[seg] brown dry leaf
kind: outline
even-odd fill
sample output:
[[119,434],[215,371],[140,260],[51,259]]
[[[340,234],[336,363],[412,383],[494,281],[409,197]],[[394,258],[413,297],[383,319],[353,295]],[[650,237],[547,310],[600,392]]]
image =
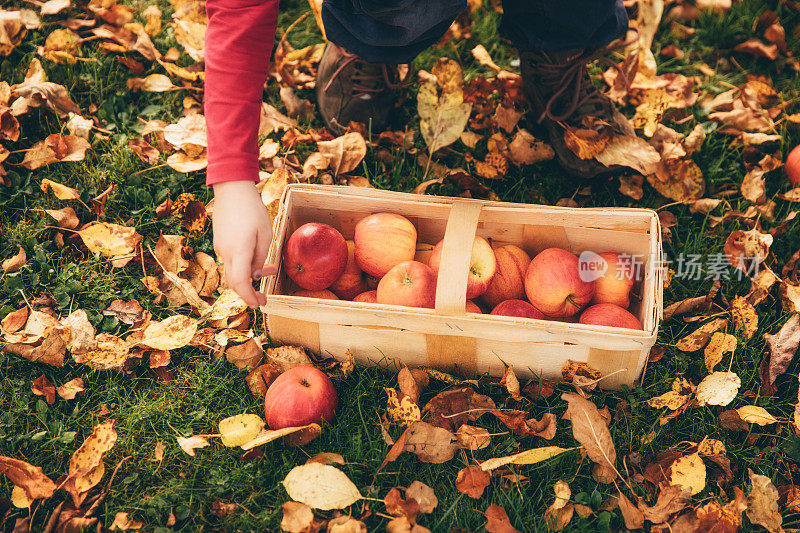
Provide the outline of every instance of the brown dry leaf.
[[184,315],[173,315],[159,322],[151,322],[145,329],[143,333],[143,337],[139,342],[140,345],[158,350],[171,350],[183,347],[189,344],[196,333],[198,324],[196,320]]
[[340,470],[330,465],[325,465],[318,463],[310,463],[293,467],[282,483],[287,492],[292,499],[306,504],[315,509],[328,510],[345,508],[363,498],[357,488],[347,476]]
[[[410,499],[406,500],[402,498],[400,491],[396,488],[392,488],[384,498],[384,503],[388,514],[406,519],[409,525],[409,531],[411,523],[415,522],[420,511],[419,506],[416,500]],[[387,531],[395,531],[391,525],[387,525]],[[403,529],[396,529],[397,532]]]
[[181,2],[173,14],[171,25],[173,29],[176,41],[182,46],[187,54],[196,62],[202,62],[204,58],[205,31],[208,24],[208,19],[206,14],[205,5],[202,1],[194,1]]
[[74,399],[76,396],[85,392],[84,383],[83,378],[75,378],[56,388],[56,391],[63,399],[68,400]]
[[777,333],[773,334],[764,334],[763,336],[769,347],[770,351],[768,370],[769,385],[773,385],[778,376],[782,375],[787,369],[794,357],[800,344],[800,315],[794,314],[786,321]]
[[751,38],[733,47],[735,51],[741,52],[753,55],[753,56],[773,60],[777,59],[779,55],[779,47],[775,44],[767,44],[757,38]]
[[56,390],[54,386],[47,378],[44,374],[32,381],[31,388],[34,395],[43,396],[47,402],[47,403],[52,405],[55,401],[55,396]]
[[55,220],[58,227],[68,229],[74,229],[80,224],[79,220],[73,208],[69,207],[65,207],[59,210],[46,210],[44,211]]
[[3,346],[3,351],[17,355],[34,362],[39,362],[59,367],[64,367],[64,358],[67,348],[66,344],[60,335],[54,331],[50,331],[38,346],[34,346],[30,344],[13,342],[8,343]]
[[479,44],[471,50],[473,56],[480,64],[488,67],[497,72],[500,72],[502,69],[493,61],[485,47],[481,44]]
[[287,130],[297,127],[296,121],[284,115],[272,106],[266,103],[262,103],[261,113],[260,117],[259,136],[268,135],[276,131]]
[[42,469],[20,460],[4,456],[0,456],[0,474],[4,474],[15,486],[20,487],[24,490],[27,498],[32,500],[50,498],[56,490],[56,485],[49,477],[45,476]]
[[640,175],[634,175],[630,176],[619,176],[620,185],[619,188],[620,193],[629,197],[635,200],[641,200],[644,194],[642,186],[644,179],[644,177]]
[[[326,533],[368,533],[366,525],[362,522],[348,515],[343,515],[328,521],[327,529]],[[311,0],[311,2],[316,2],[319,0]],[[321,1],[318,2],[321,6]]]
[[487,429],[463,424],[455,434],[458,444],[462,449],[466,449],[474,451],[478,449],[482,449],[488,447],[490,443],[491,437]]
[[631,530],[637,530],[642,528],[644,524],[644,515],[625,495],[619,492],[617,497],[620,510],[623,516],[626,527]]
[[248,386],[253,394],[259,397],[264,397],[268,388],[275,379],[281,374],[272,364],[262,364],[247,375],[246,380]]
[[727,239],[724,246],[724,250],[726,257],[731,265],[740,270],[747,273],[755,268],[768,256],[773,240],[772,235],[761,233],[755,227],[748,231],[736,230],[731,233]]
[[582,129],[566,126],[564,133],[564,140],[568,148],[581,159],[594,159],[607,148],[611,140],[610,130],[607,127],[599,131],[592,129]]
[[114,428],[115,420],[110,419],[100,424],[96,425],[91,435],[89,435],[80,447],[71,457],[67,477],[64,483],[64,489],[72,495],[74,504],[79,507],[89,489],[96,485],[101,480],[103,469],[103,456],[115,445],[118,436]]
[[518,400],[522,399],[520,392],[520,384],[515,374],[514,373],[513,366],[508,366],[504,375],[501,379],[500,384],[505,386],[506,390],[513,399]]
[[51,32],[46,39],[43,47],[39,47],[38,53],[45,58],[56,63],[64,63],[75,64],[77,61],[76,56],[80,56],[80,52],[79,47],[81,40],[79,36],[71,30],[60,28]]
[[123,267],[136,256],[136,250],[142,238],[133,227],[128,227],[106,222],[97,222],[77,232],[88,249],[105,257],[109,257],[112,265],[119,268]]
[[189,267],[189,263],[182,255],[184,236],[178,235],[162,235],[154,247],[153,254],[162,268],[168,272],[178,275]]
[[616,165],[630,167],[646,176],[655,173],[661,160],[660,154],[644,140],[637,137],[618,135],[612,138],[607,145],[595,158],[598,162],[610,167]]
[[495,125],[508,133],[512,133],[523,114],[510,107],[504,107],[500,102],[496,108],[492,120]]
[[26,306],[11,312],[4,317],[0,323],[0,331],[5,335],[18,332],[25,326],[31,313],[31,309],[26,304]]
[[281,373],[297,366],[310,365],[314,365],[303,347],[286,345],[267,349],[266,354],[267,362],[275,366]]
[[729,320],[723,318],[716,318],[706,323],[688,335],[680,339],[674,346],[681,351],[690,352],[697,351],[705,346],[708,341],[711,334],[726,327]]
[[109,528],[112,531],[120,531],[137,530],[143,528],[143,523],[138,521],[132,520],[127,512],[117,512],[113,522]]
[[509,518],[505,510],[497,504],[493,503],[489,505],[484,513],[487,519],[487,523],[484,528],[490,533],[521,533],[512,526]]
[[152,37],[156,35],[160,32],[162,24],[161,20],[162,18],[162,11],[157,5],[150,5],[141,12],[141,16],[145,21],[144,31],[148,35]]
[[544,161],[550,160],[555,157],[555,153],[550,145],[542,141],[537,139],[525,129],[519,129],[515,134],[513,139],[508,146],[510,160],[517,165],[529,165]]
[[127,88],[132,91],[142,90],[148,92],[166,92],[181,89],[173,84],[168,76],[162,74],[154,73],[142,78],[131,78],[127,80]]
[[280,87],[280,96],[283,103],[287,110],[287,114],[291,118],[307,119],[313,116],[313,106],[309,100],[299,98],[292,87]]
[[303,503],[291,501],[288,501],[283,504],[283,516],[280,525],[282,530],[291,533],[311,533],[319,529],[320,524],[315,524],[316,520],[314,516],[313,511],[309,506]]
[[12,95],[16,97],[11,106],[13,116],[17,116],[27,113],[31,107],[39,107],[43,105],[54,112],[59,118],[66,119],[70,113],[80,114],[80,109],[70,98],[65,87],[55,83],[46,81],[46,77],[38,59],[33,58],[30,68],[23,83],[10,86]]
[[574,512],[574,506],[569,500],[571,496],[571,490],[566,482],[559,480],[554,484],[555,500],[547,509],[544,515],[548,530],[553,531],[561,531],[570,521]]
[[52,191],[55,197],[62,200],[80,199],[80,194],[77,190],[45,178],[41,182],[40,187],[43,192]]
[[660,171],[646,176],[649,183],[661,195],[679,202],[686,203],[693,202],[700,199],[705,192],[706,184],[701,170],[693,160],[688,158],[668,159],[663,162],[663,167]]
[[452,458],[458,449],[455,437],[450,431],[442,428],[433,426],[425,422],[417,421],[410,425],[406,432],[404,450],[416,454],[420,460],[424,462],[437,464],[446,462]]
[[779,289],[782,305],[786,311],[795,313],[800,312],[800,285],[792,284],[785,280],[780,283]]
[[469,465],[458,472],[455,484],[456,489],[472,498],[477,499],[481,497],[485,489],[490,483],[490,474],[477,465]]
[[182,193],[175,201],[173,207],[173,215],[180,220],[187,232],[191,233],[195,233],[203,230],[206,224],[207,216],[205,207],[201,202],[197,201],[192,193]]
[[323,464],[339,464],[343,465],[347,463],[346,462],[342,455],[336,453],[328,452],[322,452],[308,459],[305,463],[312,462],[317,462]]
[[783,531],[782,527],[782,519],[779,505],[778,504],[779,494],[772,482],[768,477],[754,473],[749,467],[748,469],[749,478],[752,488],[751,492],[748,496],[748,507],[746,511],[747,517],[752,523],[761,525],[771,532],[775,533]]
[[17,254],[6,259],[2,263],[2,268],[5,273],[9,274],[17,272],[25,266],[27,262],[27,255],[23,247],[20,245]]
[[140,321],[144,318],[145,311],[136,300],[125,301],[117,299],[117,300],[112,301],[108,308],[103,311],[103,316],[112,316],[124,323],[130,325],[134,324]]
[[737,339],[732,335],[720,332],[714,332],[711,336],[709,342],[704,351],[705,366],[709,372],[713,372],[714,368],[722,359],[725,353],[730,352],[734,352],[737,346]]
[[36,143],[26,151],[22,164],[31,171],[57,162],[80,161],[84,159],[86,150],[90,148],[90,144],[86,139],[72,135],[64,135],[56,133],[50,135],[44,140]]
[[361,133],[355,132],[351,132],[330,141],[318,141],[317,144],[319,151],[327,160],[335,175],[352,171],[359,165],[366,155],[366,143]]
[[585,448],[590,459],[596,463],[616,472],[615,464],[616,458],[616,451],[606,422],[595,405],[588,400],[574,393],[565,393],[560,397],[569,403],[564,417],[572,422],[573,437]]
[[451,59],[441,57],[432,68],[433,78],[423,82],[420,87],[417,97],[417,108],[420,119],[420,127],[421,133],[431,153],[450,145],[458,139],[465,128],[472,108],[471,104],[463,102],[463,74],[460,65]]
[[758,328],[758,317],[752,304],[749,303],[745,297],[737,296],[731,302],[730,310],[736,329],[739,330],[746,339],[752,338]]
[[403,367],[398,373],[397,380],[401,394],[409,397],[413,403],[417,403],[420,393],[429,385],[429,375],[422,370],[418,369],[411,369],[407,367]]
[[142,162],[148,165],[154,165],[158,163],[160,152],[154,147],[142,139],[129,139],[127,145],[138,157]]
[[640,498],[638,502],[638,508],[642,512],[645,519],[655,524],[660,524],[667,521],[670,516],[681,511],[689,505],[691,500],[690,489],[674,485],[663,486],[656,502],[652,507],[646,505]]
[[181,437],[176,437],[176,441],[184,452],[191,456],[195,457],[195,450],[209,446],[211,445],[203,436],[192,436],[187,438]]
[[229,346],[225,351],[226,359],[240,369],[253,370],[259,366],[263,358],[263,351],[256,339],[251,339],[242,344]]

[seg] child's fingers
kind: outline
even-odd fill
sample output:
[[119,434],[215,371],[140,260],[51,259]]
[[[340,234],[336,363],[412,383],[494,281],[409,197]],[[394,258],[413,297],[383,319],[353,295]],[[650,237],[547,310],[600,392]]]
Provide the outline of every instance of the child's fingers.
[[239,255],[235,255],[226,269],[226,274],[229,286],[245,301],[250,308],[254,309],[265,302],[262,295],[256,292],[252,286],[250,264],[249,258],[243,258]]

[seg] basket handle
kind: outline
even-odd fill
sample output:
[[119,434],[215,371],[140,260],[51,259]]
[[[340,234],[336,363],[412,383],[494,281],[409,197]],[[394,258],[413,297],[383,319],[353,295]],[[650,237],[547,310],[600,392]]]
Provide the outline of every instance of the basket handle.
[[479,218],[482,207],[482,203],[458,200],[452,203],[446,227],[436,289],[435,308],[436,314],[450,316],[461,316],[465,315],[467,281],[473,244]]

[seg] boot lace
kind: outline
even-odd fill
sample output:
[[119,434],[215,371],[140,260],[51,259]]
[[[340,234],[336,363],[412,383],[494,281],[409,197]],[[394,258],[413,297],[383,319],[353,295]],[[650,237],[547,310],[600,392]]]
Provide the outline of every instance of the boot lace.
[[579,111],[592,106],[609,107],[608,99],[592,83],[587,70],[588,65],[594,61],[598,60],[614,68],[627,87],[628,83],[627,76],[619,66],[607,56],[610,52],[624,48],[638,40],[638,31],[634,29],[635,33],[634,37],[625,41],[618,41],[596,50],[586,50],[562,62],[539,61],[533,66],[538,76],[537,82],[551,95],[537,122],[542,123],[546,118],[558,122],[568,121],[577,114],[585,114]]
[[353,54],[341,49],[341,52],[345,58],[330,78],[323,89],[326,93],[333,82],[349,65],[353,65],[354,72],[351,77],[351,96],[355,98],[371,96],[389,89],[394,90],[399,88],[401,84],[393,82],[392,78],[396,76],[395,69],[390,70],[390,65],[369,63]]

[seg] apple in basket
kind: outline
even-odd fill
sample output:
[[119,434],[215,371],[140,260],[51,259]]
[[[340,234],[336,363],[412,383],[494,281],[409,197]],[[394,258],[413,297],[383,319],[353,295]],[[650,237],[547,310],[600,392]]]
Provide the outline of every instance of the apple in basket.
[[360,268],[355,260],[354,251],[355,246],[353,241],[346,241],[348,249],[348,256],[345,269],[341,276],[332,284],[330,285],[329,290],[336,294],[340,299],[347,300],[351,300],[359,294],[368,290],[366,275]]
[[370,290],[361,293],[354,297],[352,301],[356,302],[373,303],[377,303],[377,290]]
[[570,252],[559,248],[548,248],[536,255],[532,260],[526,272],[524,286],[530,303],[549,317],[562,318],[574,315],[587,305],[594,295],[595,291],[594,281],[584,281],[581,277],[579,269],[579,257]]
[[354,250],[355,258],[360,268],[368,274],[380,279],[391,269],[396,265],[402,262],[412,260],[416,252],[417,231],[413,224],[403,216],[392,213],[377,213],[363,218],[356,224],[354,232]]
[[286,242],[283,255],[283,264],[287,274],[295,283],[304,289],[311,290],[324,290],[341,277],[347,264],[348,250],[346,242],[341,233],[330,225],[319,223],[307,223],[295,230]]
[[635,316],[625,309],[617,305],[605,303],[593,305],[585,310],[580,316],[579,323],[584,324],[600,325],[633,329],[643,330],[642,324]]
[[292,293],[292,296],[299,296],[313,298],[335,300],[340,300],[335,294],[328,290],[323,289],[321,290],[299,290]]
[[509,299],[511,300],[506,300],[497,305],[491,312],[492,315],[507,316],[540,319],[544,319],[548,318],[544,314],[529,303],[520,299]]
[[615,304],[624,308],[629,308],[629,295],[635,280],[634,266],[632,262],[621,259],[620,254],[612,252],[605,252],[596,255],[604,261],[607,266],[605,270],[595,281],[595,293],[592,300],[592,304],[607,303]]
[[792,149],[786,159],[785,170],[788,178],[793,187],[800,187],[800,146],[797,146]]
[[497,270],[486,291],[480,298],[492,309],[505,300],[525,298],[524,279],[526,271],[531,260],[528,254],[519,247],[512,245],[505,245],[494,250],[497,266]]
[[[481,295],[485,292],[495,275],[497,266],[494,252],[487,240],[479,236],[475,236],[472,249],[467,281],[466,298],[471,299]],[[444,241],[442,239],[434,248],[429,260],[429,264],[438,277]]]
[[381,280],[377,289],[377,303],[415,307],[433,308],[435,303],[436,283],[436,277],[432,268],[418,261],[404,261],[392,268]]
[[313,366],[305,365],[291,368],[277,377],[269,387],[265,395],[265,419],[270,429],[281,429],[287,427],[294,427],[317,423],[330,422],[334,417],[338,402],[338,397],[333,384],[326,374]]

